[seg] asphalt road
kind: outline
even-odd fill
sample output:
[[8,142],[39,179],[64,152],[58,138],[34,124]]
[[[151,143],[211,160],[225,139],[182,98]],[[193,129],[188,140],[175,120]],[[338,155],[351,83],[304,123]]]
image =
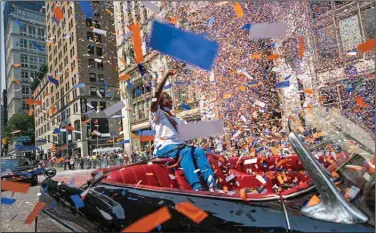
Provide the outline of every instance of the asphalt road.
[[[4,197],[9,197],[15,198],[16,202],[11,205],[1,205],[1,232],[35,232],[35,226],[34,221],[31,225],[24,224],[25,219],[33,209],[35,205],[39,200],[39,196],[37,195],[40,191],[40,186],[30,187],[28,194],[16,193],[12,196],[12,192],[3,192],[0,194]],[[44,218],[38,220],[38,232],[62,232],[62,230],[49,221]],[[57,169],[58,171],[57,176],[68,176],[76,174],[82,171],[77,170],[73,171],[65,171],[62,169]],[[43,182],[44,176],[38,176],[39,183]]]

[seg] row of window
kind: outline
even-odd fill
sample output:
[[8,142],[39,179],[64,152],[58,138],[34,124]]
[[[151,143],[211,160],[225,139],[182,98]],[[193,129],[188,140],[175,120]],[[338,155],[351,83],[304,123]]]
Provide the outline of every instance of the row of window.
[[22,82],[28,82],[29,80],[29,78],[33,80],[37,77],[38,73],[37,71],[31,71],[25,70],[21,70],[21,78]]
[[26,9],[17,8],[17,14],[24,16],[26,17],[24,18],[31,19],[35,19],[39,21],[45,21],[45,15],[43,14],[37,13],[33,11],[25,10]]
[[94,59],[89,59],[88,62],[88,67],[91,68],[96,68],[102,70],[104,69],[103,62],[104,61],[97,62],[99,61],[95,61]]
[[[35,42],[30,40],[22,39],[20,39],[19,46],[21,50],[27,50],[35,52],[40,52],[44,53],[45,49],[45,43],[40,42],[36,42],[42,49],[42,51],[41,51],[35,46]],[[17,42],[16,47],[18,47],[18,43]]]
[[96,50],[96,55],[99,56],[103,56],[103,49],[100,47],[94,47],[88,46],[88,54],[93,54],[94,56],[94,50]]
[[44,63],[45,65],[46,60],[47,59],[39,57],[34,56],[30,56],[25,54],[21,54],[21,66],[24,67],[28,67],[38,69],[43,66]]
[[20,27],[19,29],[20,35],[25,36],[27,36],[33,38],[38,38],[40,40],[45,40],[45,36],[46,36],[45,32],[45,28],[40,28],[42,27],[36,28],[38,27],[27,25],[29,26],[24,25],[24,27]]

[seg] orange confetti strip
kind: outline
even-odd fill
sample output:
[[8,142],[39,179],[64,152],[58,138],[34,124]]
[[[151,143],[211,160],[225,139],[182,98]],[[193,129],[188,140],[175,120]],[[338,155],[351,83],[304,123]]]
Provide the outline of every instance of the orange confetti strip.
[[140,23],[139,25],[138,23],[131,26],[132,30],[133,39],[134,49],[135,59],[138,64],[142,63],[143,59],[142,50],[142,46],[140,31]]
[[307,207],[309,207],[317,204],[320,203],[320,198],[315,195],[313,195],[307,204]]
[[278,58],[281,56],[278,54],[274,54],[270,55],[266,58],[269,60],[273,60]]
[[312,89],[305,89],[304,92],[308,94],[313,94],[314,93]]
[[28,218],[26,218],[24,223],[27,224],[32,224],[32,223],[35,219],[40,213],[47,205],[45,202],[38,202],[34,207],[34,208],[31,212],[27,217]]
[[55,15],[56,20],[61,21],[64,19],[63,13],[61,7],[59,6],[58,5],[55,9],[54,13]]
[[42,105],[42,101],[38,100],[34,100],[34,99],[27,98],[26,100],[25,98],[25,103],[29,105]]
[[334,178],[338,178],[339,176],[339,174],[335,171],[334,170],[331,174],[332,177]]
[[251,59],[262,59],[262,53],[258,53],[260,54],[253,54],[251,55]]
[[305,49],[303,37],[300,36],[299,39],[300,44],[299,45],[299,50],[298,55],[300,58],[303,57],[304,51]]
[[178,212],[182,213],[183,214],[197,224],[198,224],[208,216],[208,214],[207,213],[196,206],[189,202],[183,202],[181,203],[180,203],[175,206]]
[[327,96],[321,96],[320,95],[319,100],[320,103],[324,101],[326,97]]
[[286,162],[288,161],[285,159],[283,159],[279,161],[276,166],[278,166],[276,167],[280,166]]
[[21,64],[13,64],[13,67],[21,67]]
[[228,93],[224,95],[223,99],[225,100],[231,98],[232,98],[232,94],[230,93]]
[[88,124],[87,123],[91,120],[84,120],[86,121],[82,121],[81,124],[82,125]]
[[106,10],[109,14],[113,15],[113,12],[111,10],[107,9]]
[[127,65],[126,61],[124,59],[120,58],[119,57],[120,61],[124,64],[122,65]]
[[27,183],[15,182],[5,180],[1,180],[1,189],[4,190],[15,192],[24,193],[28,193],[30,186],[31,185]]
[[28,116],[32,116],[33,114],[33,109],[31,107],[28,112]]
[[57,112],[57,107],[55,106],[53,106],[50,110],[51,113],[54,114]]
[[69,130],[70,131],[76,130],[75,129],[75,128],[68,125],[64,127],[66,128],[65,129]]
[[240,191],[240,195],[243,200],[247,200],[246,196],[245,189],[241,189]]
[[237,18],[241,18],[244,14],[241,6],[240,3],[236,2],[235,2],[233,6],[235,13],[237,17]]
[[246,87],[242,86],[240,86],[239,89],[241,91],[245,91],[246,89]]
[[129,79],[130,77],[130,75],[128,74],[123,74],[125,75],[121,75],[119,78],[120,81],[125,81]]
[[272,150],[273,155],[278,155],[279,151],[278,149],[274,147],[270,147],[271,152]]
[[364,99],[361,97],[357,96],[356,98],[355,96],[356,103],[361,107],[367,107],[367,104],[366,104]]
[[122,232],[149,232],[154,229],[159,225],[165,222],[170,219],[171,219],[171,215],[167,207],[163,207],[153,213],[146,216],[138,220],[129,226],[122,230]]
[[364,53],[370,51],[374,50],[375,46],[375,38],[373,38],[363,43],[358,45],[358,49],[359,51]]
[[173,17],[171,17],[170,22],[171,23],[175,25],[177,24],[177,18]]
[[277,177],[278,181],[281,185],[284,184],[284,181],[280,175]]

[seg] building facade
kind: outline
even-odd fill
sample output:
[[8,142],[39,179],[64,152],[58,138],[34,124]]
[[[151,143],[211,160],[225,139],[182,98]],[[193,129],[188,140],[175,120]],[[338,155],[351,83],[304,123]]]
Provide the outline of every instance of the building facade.
[[4,11],[5,45],[5,58],[7,98],[7,109],[8,119],[13,115],[17,113],[27,113],[29,106],[25,104],[25,99],[31,97],[30,84],[36,77],[38,70],[47,61],[45,35],[46,31],[45,20],[45,15],[43,10],[44,2],[6,2]]
[[[117,67],[113,65],[116,61],[113,9],[111,3],[94,1],[89,3],[94,15],[86,16],[79,2],[47,2],[46,4],[46,18],[48,45],[48,59],[47,80],[56,79],[58,83],[49,82],[37,99],[42,100],[42,106],[36,106],[35,113],[36,138],[44,138],[48,142],[52,143],[55,151],[62,155],[82,154],[81,155],[91,154],[95,148],[112,147],[113,143],[108,140],[118,136],[122,129],[118,119],[107,118],[103,110],[119,101]],[[54,13],[58,6],[64,17],[59,21],[55,18]],[[96,130],[100,134],[92,134]],[[34,98],[39,93],[35,91]],[[47,140],[50,134],[50,141]],[[51,147],[47,144],[46,148]]]

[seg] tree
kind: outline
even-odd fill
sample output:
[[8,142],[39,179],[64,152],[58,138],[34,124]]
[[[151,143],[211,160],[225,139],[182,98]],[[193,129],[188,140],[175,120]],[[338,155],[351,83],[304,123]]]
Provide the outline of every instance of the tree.
[[[6,126],[4,130],[4,136],[9,138],[9,142],[12,143],[14,138],[24,136],[26,136],[30,138],[30,142],[25,142],[22,144],[27,145],[33,145],[35,140],[35,131],[34,118],[29,116],[26,114],[14,114],[8,121]],[[20,130],[20,132],[13,134],[11,133],[18,130]]]

